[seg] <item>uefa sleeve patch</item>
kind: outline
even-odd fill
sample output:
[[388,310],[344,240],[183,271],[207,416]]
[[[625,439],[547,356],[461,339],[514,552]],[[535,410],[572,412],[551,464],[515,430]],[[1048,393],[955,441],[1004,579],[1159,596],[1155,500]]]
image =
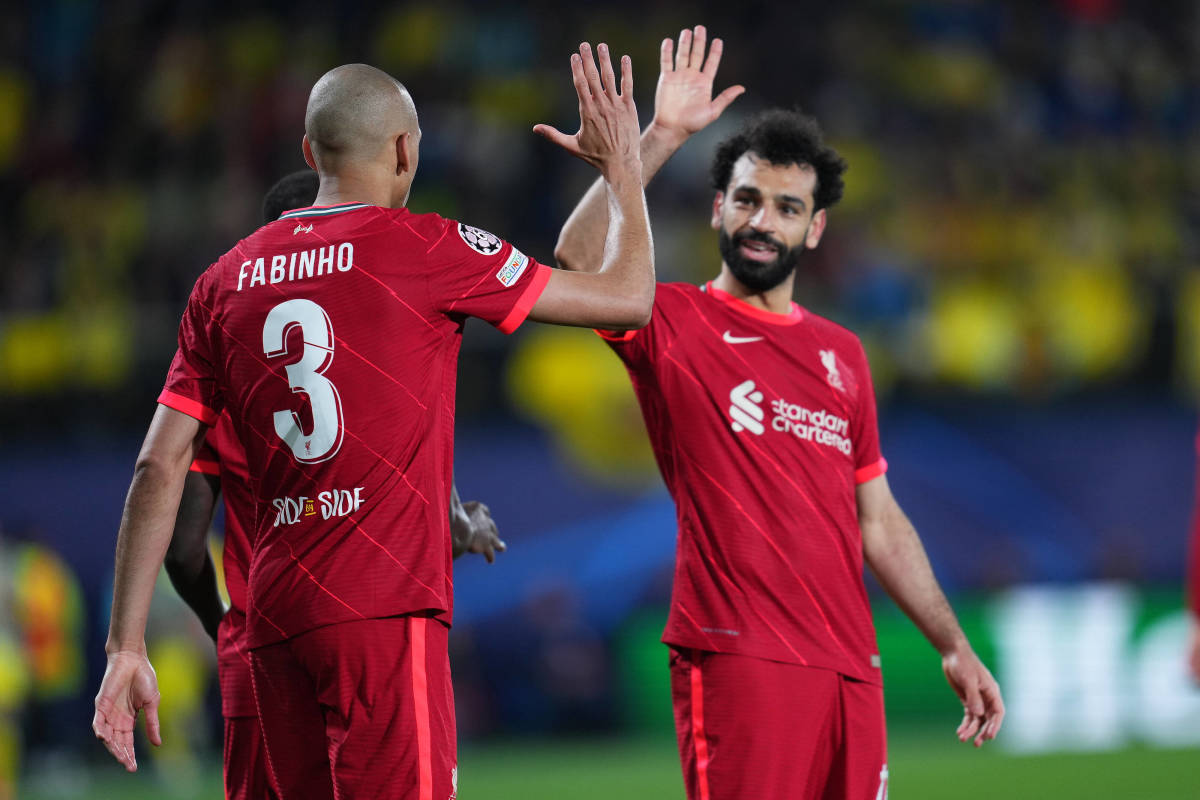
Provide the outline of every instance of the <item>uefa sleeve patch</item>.
[[499,238],[487,231],[467,225],[458,223],[458,232],[463,241],[474,250],[482,255],[489,256],[498,253],[502,247],[502,243]]
[[514,247],[513,247],[509,257],[500,271],[496,274],[496,278],[506,287],[510,287],[516,282],[526,269],[530,259]]

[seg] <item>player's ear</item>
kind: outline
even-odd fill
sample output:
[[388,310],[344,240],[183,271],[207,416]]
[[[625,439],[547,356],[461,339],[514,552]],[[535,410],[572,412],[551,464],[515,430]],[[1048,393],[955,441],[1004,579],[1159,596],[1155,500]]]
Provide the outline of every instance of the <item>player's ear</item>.
[[805,238],[805,245],[807,249],[813,249],[817,247],[826,226],[827,218],[826,209],[820,209],[814,215],[809,225]]
[[396,160],[395,175],[398,176],[406,172],[410,171],[415,160],[414,144],[410,133],[406,132],[399,135],[395,140]]
[[306,133],[302,138],[302,152],[306,163],[315,171],[319,172],[309,139]]
[[719,230],[721,226],[721,219],[723,210],[724,198],[724,193],[719,191],[714,195],[711,223],[711,227],[715,230]]

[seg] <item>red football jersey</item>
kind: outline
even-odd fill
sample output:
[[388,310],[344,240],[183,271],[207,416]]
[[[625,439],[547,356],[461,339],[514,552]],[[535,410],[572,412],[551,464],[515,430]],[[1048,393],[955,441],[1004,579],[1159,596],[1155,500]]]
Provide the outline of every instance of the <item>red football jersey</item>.
[[212,425],[226,408],[245,451],[256,504],[247,612],[249,644],[254,648],[327,624],[433,609],[448,623],[452,612],[451,547],[447,513],[452,464],[456,364],[465,318],[475,315],[510,333],[524,320],[549,279],[550,270],[488,232],[433,215],[359,204],[298,209],[259,229],[218,260],[196,283],[180,326],[179,347],[159,402]]
[[226,717],[257,716],[251,680],[249,655],[246,640],[247,579],[251,552],[250,532],[255,525],[255,503],[244,451],[236,437],[228,413],[222,413],[216,425],[209,430],[192,466],[191,470],[219,477],[225,510],[225,534],[222,555],[222,565],[230,607],[219,628],[217,646],[222,713]]
[[670,612],[663,640],[668,644],[828,668],[857,679],[881,683],[875,635],[863,578],[862,540],[857,518],[856,485],[884,474],[886,463],[880,455],[874,394],[865,354],[856,335],[793,304],[790,314],[767,313],[711,286],[659,283],[651,323],[641,331],[603,335],[628,367],[660,469],[678,508],[677,554]]

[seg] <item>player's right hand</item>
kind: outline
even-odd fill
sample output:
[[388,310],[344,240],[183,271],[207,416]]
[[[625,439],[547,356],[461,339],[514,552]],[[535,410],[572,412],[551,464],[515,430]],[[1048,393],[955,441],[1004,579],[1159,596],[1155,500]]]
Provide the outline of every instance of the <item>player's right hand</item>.
[[147,736],[153,745],[162,745],[157,711],[160,699],[155,672],[144,653],[129,651],[118,651],[110,654],[100,689],[95,699],[95,713],[92,725],[93,732],[105,745],[109,752],[130,772],[138,770],[134,749],[133,732],[139,710],[145,710]]
[[746,90],[742,85],[730,86],[713,99],[713,86],[723,49],[723,41],[718,38],[713,39],[705,59],[706,28],[699,24],[693,30],[685,29],[680,33],[677,48],[670,37],[663,40],[660,51],[660,74],[655,95],[655,116],[650,125],[669,134],[680,142],[703,129],[717,119],[732,102]]
[[619,89],[606,43],[598,45],[599,68],[588,43],[582,43],[577,54],[571,56],[571,70],[579,102],[580,129],[575,135],[567,135],[550,125],[538,124],[533,130],[598,169],[609,179],[613,170],[624,170],[633,174],[640,187],[641,173],[640,148],[640,130],[633,95],[632,65],[629,56],[622,56]]
[[968,645],[963,649],[943,655],[942,662],[943,670],[948,682],[963,704],[964,718],[955,732],[961,742],[972,741],[977,748],[998,734],[1005,715],[1005,709],[999,686],[991,673]]

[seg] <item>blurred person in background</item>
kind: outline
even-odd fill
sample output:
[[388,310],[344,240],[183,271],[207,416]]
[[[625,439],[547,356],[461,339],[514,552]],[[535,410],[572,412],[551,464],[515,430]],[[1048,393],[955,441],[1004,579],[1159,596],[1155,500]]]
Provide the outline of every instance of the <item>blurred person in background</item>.
[[11,552],[4,535],[4,530],[0,526],[0,800],[12,800],[16,797],[23,747],[21,716],[28,700],[30,684],[30,672],[26,656],[19,643],[13,612],[13,574]]
[[[680,283],[659,285],[651,321],[644,329],[599,331],[629,370],[664,479],[677,505],[679,526],[675,576],[666,632],[679,747],[688,797],[877,798],[887,796],[886,734],[881,669],[863,573],[864,558],[882,585],[942,656],[943,671],[965,708],[957,736],[978,746],[997,735],[1005,712],[999,687],[968,642],[930,567],[920,539],[889,490],[879,443],[873,385],[864,350],[855,335],[792,302],[795,271],[823,236],[829,208],[842,197],[844,160],[824,142],[817,121],[792,110],[763,112],[718,146],[712,169],[714,190],[711,225],[719,233],[720,275],[702,287]],[[641,139],[645,183],[687,139],[715,120],[744,89],[737,85],[712,98],[723,42],[715,38],[705,60],[706,30],[700,25],[662,43],[654,117]],[[594,184],[567,220],[554,253],[564,268],[587,270],[602,252],[608,230],[602,185]]]
[[[173,587],[198,617],[217,646],[224,735],[223,762],[225,793],[228,800],[246,800],[277,796],[269,781],[265,750],[254,696],[246,643],[246,586],[251,550],[250,536],[255,511],[245,450],[238,441],[228,414],[224,413],[206,436],[185,480],[175,527],[164,563]],[[497,552],[505,549],[486,505],[473,501],[462,503],[452,484],[449,520],[455,559],[465,552],[481,553],[491,564]],[[283,177],[268,191],[263,204],[264,223],[271,223],[288,210],[311,207],[319,190],[319,175],[309,168]],[[208,543],[208,534],[221,492],[225,503],[225,530],[222,563],[229,604],[227,609],[218,588],[217,572]]]
[[1196,490],[1189,542],[1189,548],[1187,596],[1190,614],[1190,635],[1187,652],[1188,668],[1193,679],[1200,685],[1200,435],[1196,440],[1197,459]]
[[[591,327],[638,328],[653,307],[653,256],[641,172],[630,60],[623,58],[619,85],[605,44],[599,46],[599,68],[588,44],[570,59],[582,126],[575,136],[541,124],[533,130],[599,169],[608,188],[611,228],[606,251],[589,275],[552,271],[492,234],[433,214],[414,215],[405,208],[418,162],[421,132],[412,98],[397,80],[366,64],[343,65],[323,75],[309,94],[302,151],[322,180],[315,207],[288,212],[239,243],[199,278],[180,327],[180,344],[139,458],[119,531],[107,668],[97,699],[92,731],[127,770],[136,770],[132,732],[138,711],[145,709],[150,742],[160,745],[157,686],[145,652],[144,631],[151,590],[169,540],[183,484],[204,433],[227,409],[250,464],[262,465],[252,481],[257,509],[248,598],[248,634],[254,692],[273,782],[282,797],[450,797],[457,792],[456,741],[446,642],[452,607],[451,544],[446,515],[450,495],[456,361],[464,320],[475,315],[510,333],[526,319]],[[291,352],[301,357],[284,368],[279,357]]]

